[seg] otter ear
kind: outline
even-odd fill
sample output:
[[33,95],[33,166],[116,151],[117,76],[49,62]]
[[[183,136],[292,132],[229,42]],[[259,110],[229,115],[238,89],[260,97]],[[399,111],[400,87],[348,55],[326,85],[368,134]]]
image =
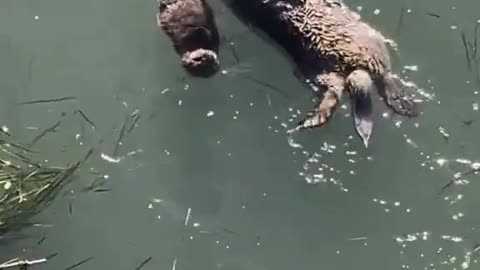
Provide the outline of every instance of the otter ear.
[[160,12],[162,12],[167,8],[167,4],[163,1],[161,0],[157,3],[159,4],[158,7]]
[[167,7],[169,5],[176,4],[174,3],[178,0],[157,0],[157,1],[159,5],[159,9],[160,11],[164,11]]

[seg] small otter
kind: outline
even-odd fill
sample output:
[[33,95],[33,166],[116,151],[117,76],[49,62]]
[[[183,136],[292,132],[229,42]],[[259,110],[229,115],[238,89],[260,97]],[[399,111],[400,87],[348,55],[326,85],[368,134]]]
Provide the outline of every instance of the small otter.
[[300,130],[317,127],[326,123],[330,118],[345,92],[349,93],[351,100],[356,132],[360,136],[367,148],[373,126],[371,92],[376,88],[386,105],[398,114],[410,117],[416,116],[417,112],[413,94],[419,89],[413,82],[405,82],[391,72],[391,64],[386,44],[395,45],[392,41],[388,40],[380,33],[361,20],[360,15],[350,10],[342,0],[225,0],[237,16],[244,21],[252,24],[265,33],[272,39],[281,45],[296,63],[311,87],[318,92],[319,101],[314,110],[310,111],[305,119],[300,122],[294,130]]
[[215,74],[219,69],[219,61],[217,56],[219,45],[219,36],[212,9],[204,0],[159,0],[159,10],[156,17],[159,28],[172,40],[175,50],[181,57],[182,64],[187,71],[194,76],[203,77],[209,77]]

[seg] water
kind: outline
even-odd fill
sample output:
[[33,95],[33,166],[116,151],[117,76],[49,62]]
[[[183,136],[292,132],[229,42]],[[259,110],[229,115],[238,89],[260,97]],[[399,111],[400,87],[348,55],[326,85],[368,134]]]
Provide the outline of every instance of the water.
[[[475,246],[478,242],[478,176],[467,176],[468,185],[456,185],[437,195],[457,171],[467,171],[471,165],[455,162],[461,158],[475,162],[480,156],[477,140],[479,128],[475,77],[467,69],[461,31],[471,39],[480,3],[473,1],[347,1],[350,7],[363,6],[362,15],[385,34],[398,42],[401,57],[393,57],[395,71],[400,72],[403,66],[417,66],[410,76],[435,99],[420,106],[423,113],[418,119],[407,120],[397,116],[382,117],[388,110],[378,101],[375,105],[375,126],[370,148],[365,150],[354,132],[348,109],[340,109],[329,124],[321,129],[292,137],[290,143],[283,123],[290,127],[300,119],[288,121],[299,109],[302,116],[311,106],[311,93],[296,80],[289,62],[279,50],[247,29],[220,3],[212,1],[221,32],[234,42],[241,60],[241,67],[237,66],[228,45],[221,48],[222,64],[230,73],[205,80],[190,78],[182,70],[167,38],[157,30],[155,23],[156,1],[135,2],[124,0],[109,1],[5,0],[0,3],[0,57],[1,91],[0,122],[27,142],[60,119],[62,112],[67,113],[65,123],[36,144],[50,164],[61,164],[78,159],[91,147],[103,140],[92,158],[66,192],[34,220],[50,226],[27,229],[3,242],[0,248],[0,262],[18,256],[34,260],[59,252],[50,262],[32,267],[36,269],[65,269],[85,259],[93,258],[76,269],[136,269],[146,258],[153,257],[142,269],[338,269],[477,269]],[[133,113],[140,115],[137,125],[123,139],[116,156],[113,152],[124,120]],[[93,170],[104,176],[106,192],[80,192],[94,180]],[[17,105],[22,101],[71,96],[77,99],[47,104]],[[242,75],[250,75],[281,87],[281,93],[245,79]],[[79,109],[95,124],[95,130],[75,113]],[[102,158],[102,154],[124,158],[117,163]],[[402,26],[398,27],[401,7],[405,10]],[[474,120],[469,126],[462,121]],[[439,14],[438,18],[425,12]]]

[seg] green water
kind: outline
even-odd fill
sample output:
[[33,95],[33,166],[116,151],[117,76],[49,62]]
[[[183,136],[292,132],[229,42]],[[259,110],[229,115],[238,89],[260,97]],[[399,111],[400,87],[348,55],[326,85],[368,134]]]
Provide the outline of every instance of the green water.
[[[36,145],[51,165],[79,159],[93,145],[98,149],[72,184],[47,210],[35,217],[35,221],[47,225],[24,230],[0,242],[0,262],[19,256],[34,260],[59,252],[52,260],[31,269],[65,269],[87,258],[94,257],[75,269],[134,269],[149,257],[153,258],[141,269],[223,269],[227,270],[356,269],[477,269],[475,247],[480,241],[478,208],[479,176],[467,176],[468,184],[454,186],[441,195],[436,195],[455,173],[468,170],[470,165],[458,163],[456,159],[480,160],[480,149],[477,143],[480,123],[474,103],[480,102],[474,74],[468,72],[461,32],[470,40],[480,8],[479,1],[408,1],[352,0],[347,2],[352,8],[363,6],[362,16],[387,36],[397,40],[401,56],[392,56],[395,72],[401,72],[403,66],[418,66],[410,77],[427,92],[435,95],[433,100],[421,105],[422,116],[409,120],[396,116],[382,117],[388,110],[378,101],[375,105],[375,126],[370,148],[365,149],[355,135],[349,111],[340,108],[328,126],[288,138],[284,123],[290,128],[299,118],[289,121],[299,109],[302,115],[312,106],[311,93],[298,82],[289,61],[282,52],[247,29],[220,2],[212,1],[221,33],[234,41],[240,60],[239,66],[226,43],[221,49],[222,66],[229,71],[208,80],[190,78],[182,69],[168,39],[155,26],[156,1],[107,0],[101,1],[43,0],[39,1],[3,0],[0,4],[0,123],[27,142],[59,120],[63,111],[68,117],[55,133],[48,134]],[[123,138],[117,154],[124,159],[117,163],[106,161],[100,154],[112,155],[125,119],[133,113],[140,115],[137,125]],[[106,192],[82,192],[94,179],[93,171],[98,171],[106,180]],[[22,105],[18,102],[70,96],[77,99],[54,103]],[[279,86],[280,90],[273,90],[245,79],[246,74]],[[80,109],[95,124],[95,128],[71,113]],[[405,14],[399,28],[399,16],[403,6]],[[450,135],[446,141],[439,127]],[[428,16],[428,11],[441,17]]]

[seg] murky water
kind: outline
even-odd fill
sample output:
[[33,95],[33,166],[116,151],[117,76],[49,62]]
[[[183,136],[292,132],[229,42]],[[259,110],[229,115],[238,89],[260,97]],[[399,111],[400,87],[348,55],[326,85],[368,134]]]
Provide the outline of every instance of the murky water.
[[[81,158],[90,147],[97,146],[97,151],[68,188],[50,207],[34,219],[45,226],[28,229],[2,240],[0,247],[0,262],[18,256],[34,260],[58,252],[48,263],[37,265],[31,269],[64,269],[90,258],[75,269],[136,269],[145,259],[152,257],[141,269],[224,269],[228,270],[305,269],[477,269],[475,247],[479,242],[479,176],[459,177],[464,185],[453,185],[440,195],[439,191],[459,172],[468,171],[480,157],[478,143],[480,90],[474,73],[468,71],[461,31],[471,44],[480,5],[478,1],[376,1],[352,0],[347,2],[351,7],[362,6],[365,19],[399,43],[400,56],[393,57],[395,71],[411,65],[406,71],[434,99],[421,105],[423,116],[410,120],[391,115],[379,101],[375,106],[375,126],[370,148],[365,150],[355,134],[348,108],[339,110],[328,126],[290,138],[285,133],[311,106],[311,92],[297,81],[289,61],[281,51],[247,29],[220,2],[212,1],[221,32],[235,43],[240,60],[239,66],[225,42],[221,52],[223,68],[229,71],[208,80],[190,78],[182,69],[168,39],[157,30],[155,22],[156,1],[114,1],[4,0],[0,2],[0,122],[27,142],[63,118],[62,124],[35,145],[49,163],[60,164]],[[24,101],[75,96],[62,102],[26,105],[18,105]],[[105,181],[101,192],[82,192],[98,177]],[[280,89],[274,90],[246,79],[246,75],[277,85]],[[118,137],[126,121],[128,128],[117,147]],[[78,111],[83,112],[94,125],[88,124]]]

